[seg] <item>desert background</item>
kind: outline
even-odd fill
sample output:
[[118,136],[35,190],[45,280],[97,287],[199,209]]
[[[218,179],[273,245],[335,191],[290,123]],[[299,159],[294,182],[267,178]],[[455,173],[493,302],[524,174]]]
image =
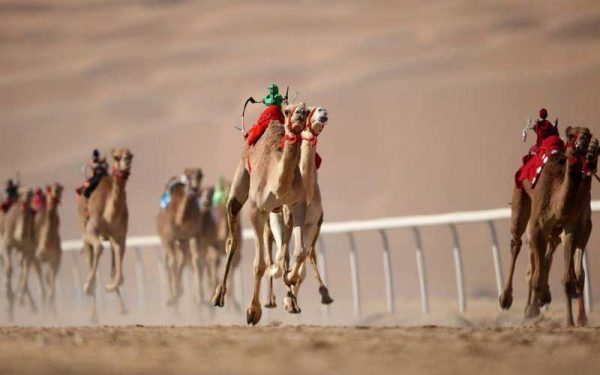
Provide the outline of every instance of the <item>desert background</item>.
[[[298,100],[328,108],[330,121],[317,146],[324,160],[319,176],[327,222],[509,207],[514,174],[534,138],[532,134],[525,145],[520,138],[527,117],[535,118],[540,107],[548,108],[552,121],[558,116],[561,131],[568,125],[585,125],[597,132],[600,73],[600,3],[592,1],[328,1],[220,1],[150,0],[125,1],[103,0],[69,1],[0,0],[0,175],[3,181],[19,172],[23,183],[34,187],[59,180],[66,188],[61,209],[62,239],[78,239],[74,189],[83,182],[82,166],[96,147],[106,153],[113,147],[126,146],[135,154],[128,190],[131,235],[154,235],[160,195],[166,180],[189,166],[202,167],[207,185],[222,175],[230,179],[242,150],[241,134],[235,130],[246,97],[263,97],[270,82],[299,93]],[[463,224],[460,228],[468,296],[490,302],[483,315],[497,319],[495,287],[487,226]],[[450,231],[445,226],[423,229],[426,261],[434,311],[457,311]],[[384,309],[381,246],[377,232],[357,235],[364,315]],[[412,234],[408,231],[390,232],[397,302],[399,307],[410,306],[413,316],[418,316],[418,289]],[[334,314],[350,315],[351,298],[346,237],[329,235],[326,240]],[[594,230],[589,248],[595,297],[600,299],[600,237]],[[561,278],[563,257],[558,254],[552,273],[553,311],[563,311]],[[522,254],[515,280],[516,301],[511,312],[516,320],[522,313],[526,256]],[[509,255],[508,223],[500,221],[498,231],[505,272]],[[309,274],[304,311],[319,314],[318,300]],[[243,249],[243,276],[250,282],[253,249],[248,241]],[[258,105],[248,107],[246,122],[250,125],[263,109]],[[593,186],[592,198],[600,198],[598,186]],[[157,288],[146,289],[155,297]],[[70,262],[62,268],[68,275]]]

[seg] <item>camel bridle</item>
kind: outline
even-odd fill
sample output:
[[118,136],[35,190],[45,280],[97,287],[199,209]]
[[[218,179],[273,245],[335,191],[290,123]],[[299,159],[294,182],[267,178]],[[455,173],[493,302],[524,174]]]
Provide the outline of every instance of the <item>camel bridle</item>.
[[127,181],[130,175],[130,170],[129,168],[124,170],[120,169],[114,165],[113,164],[112,171],[112,176],[118,180]]
[[317,146],[318,139],[319,133],[316,133],[312,126],[312,118],[317,108],[315,106],[309,113],[309,115],[307,119],[307,130],[311,133],[312,137],[307,137],[303,135],[301,135],[302,139],[311,143],[311,145],[313,148]]
[[296,109],[297,109],[297,106],[292,106],[290,112],[290,116],[286,119],[285,126],[287,131],[285,132],[284,137],[282,141],[282,145],[286,142],[293,145],[293,144],[297,143],[300,137],[299,135],[295,134],[292,128],[292,118]]

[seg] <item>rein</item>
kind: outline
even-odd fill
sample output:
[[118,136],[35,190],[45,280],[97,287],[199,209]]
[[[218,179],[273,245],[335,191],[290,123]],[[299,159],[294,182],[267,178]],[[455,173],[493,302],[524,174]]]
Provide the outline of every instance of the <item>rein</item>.
[[312,115],[313,117],[315,110],[316,112],[316,107],[311,110],[307,119],[307,128],[312,135],[312,137],[306,137],[303,135],[301,135],[302,139],[311,143],[311,145],[314,149],[317,145],[318,139],[319,134],[315,133],[314,129],[312,127]]

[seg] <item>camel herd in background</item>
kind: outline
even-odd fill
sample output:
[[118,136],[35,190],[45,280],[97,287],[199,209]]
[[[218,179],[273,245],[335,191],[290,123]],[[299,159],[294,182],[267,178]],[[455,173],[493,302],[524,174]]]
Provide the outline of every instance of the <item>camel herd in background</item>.
[[[201,306],[207,299],[203,294],[203,279],[215,291],[211,301],[214,306],[223,307],[228,293],[228,277],[231,270],[239,265],[241,234],[238,215],[246,204],[255,239],[255,255],[253,265],[254,285],[252,299],[246,313],[247,323],[254,325],[260,321],[262,314],[260,291],[263,275],[269,277],[266,308],[275,308],[277,304],[273,289],[274,279],[281,279],[286,289],[283,306],[288,313],[300,313],[299,290],[305,278],[307,258],[318,281],[321,303],[330,305],[333,301],[318,272],[315,247],[323,220],[323,209],[318,181],[317,140],[329,119],[326,108],[284,103],[282,107],[285,122],[273,121],[253,147],[245,144],[231,183],[227,184],[228,198],[216,207],[213,203],[214,187],[202,187],[203,175],[199,168],[185,168],[181,181],[170,186],[170,201],[157,215],[157,229],[163,249],[169,294],[168,305],[177,305],[183,293],[182,273],[188,265],[193,275],[193,291],[196,303]],[[550,155],[534,190],[529,184],[514,189],[512,205],[510,275],[500,299],[500,306],[508,310],[512,303],[512,282],[516,260],[521,247],[521,237],[528,230],[530,248],[529,291],[525,317],[539,316],[540,308],[551,301],[548,279],[553,254],[564,236],[565,268],[563,282],[567,303],[567,325],[574,325],[570,300],[577,297],[580,302],[577,323],[584,326],[587,322],[583,301],[584,275],[582,256],[591,232],[591,183],[593,173],[581,173],[583,164],[595,173],[600,146],[587,128],[567,128],[566,150]],[[29,271],[32,266],[40,279],[44,303],[55,310],[55,282],[61,259],[58,207],[63,187],[56,183],[46,189],[46,204],[42,211],[35,213],[29,209],[33,192],[21,188],[18,203],[0,215],[0,248],[4,265],[4,284],[9,318],[14,319],[15,300],[28,298],[33,309],[36,305],[27,285]],[[78,218],[90,271],[82,288],[92,299],[92,320],[97,321],[95,288],[97,269],[105,240],[110,243],[112,257],[111,279],[104,289],[117,294],[122,313],[126,309],[120,290],[124,280],[123,269],[128,223],[126,185],[132,166],[133,155],[127,148],[112,150],[112,167],[88,199],[79,201]],[[20,272],[16,294],[12,286],[12,250],[21,255]],[[288,251],[292,237],[296,243],[291,255]],[[216,275],[223,259],[222,277]],[[273,243],[277,252],[273,258]]]

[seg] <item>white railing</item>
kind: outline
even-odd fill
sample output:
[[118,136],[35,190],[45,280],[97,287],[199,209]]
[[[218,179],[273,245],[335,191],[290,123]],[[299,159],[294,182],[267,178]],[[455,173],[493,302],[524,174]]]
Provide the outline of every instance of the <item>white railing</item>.
[[[458,308],[460,312],[466,312],[466,298],[462,256],[459,232],[456,225],[471,223],[487,223],[491,240],[490,245],[494,264],[497,292],[501,294],[503,287],[503,279],[502,266],[496,231],[496,221],[510,219],[510,212],[508,208],[499,209],[441,214],[386,218],[360,221],[352,221],[322,224],[321,234],[346,234],[348,238],[354,314],[358,319],[361,315],[361,302],[357,249],[354,233],[372,231],[378,232],[382,240],[384,276],[386,294],[387,312],[392,314],[395,310],[395,299],[392,266],[387,231],[394,229],[411,229],[414,234],[416,262],[418,273],[421,304],[421,308],[424,313],[429,313],[429,300],[424,250],[421,237],[421,228],[429,226],[448,226],[452,233],[454,266],[456,280]],[[144,248],[160,246],[160,239],[156,236],[128,237],[127,244],[128,249],[134,249],[136,253],[136,279],[140,305],[145,306],[145,270],[141,255]],[[590,269],[586,250],[583,259],[586,279],[584,294],[586,310],[591,311],[593,306]],[[318,252],[322,276],[327,283],[327,267],[324,249],[325,244],[322,235],[319,241]],[[63,251],[75,251],[82,249],[82,242],[79,240],[63,241]],[[600,212],[600,201],[592,201],[592,212]],[[243,233],[243,239],[253,239],[253,232],[247,228]],[[73,276],[81,286],[78,270]],[[242,279],[238,276],[238,281]]]

